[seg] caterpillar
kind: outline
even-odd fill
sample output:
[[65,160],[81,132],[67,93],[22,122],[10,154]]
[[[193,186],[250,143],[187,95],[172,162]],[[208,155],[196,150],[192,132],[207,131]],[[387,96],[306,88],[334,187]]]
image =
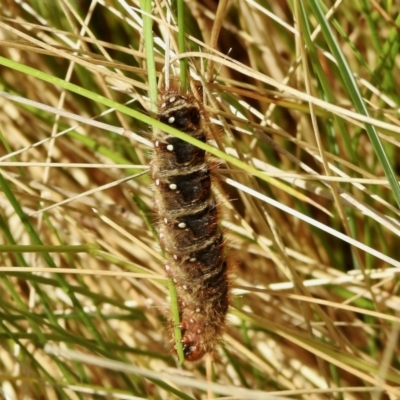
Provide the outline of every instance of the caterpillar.
[[[150,165],[151,175],[155,185],[155,207],[159,220],[159,232],[160,242],[166,253],[165,269],[168,276],[174,280],[177,293],[184,356],[186,361],[199,361],[206,353],[213,354],[222,337],[225,326],[229,300],[228,264],[224,252],[224,243],[223,234],[219,225],[219,217],[216,200],[212,190],[210,166],[204,150],[155,128],[153,136],[154,154]],[[200,106],[192,95],[178,90],[169,90],[159,94],[157,119],[162,122],[206,143],[205,131],[202,124],[202,112]]]

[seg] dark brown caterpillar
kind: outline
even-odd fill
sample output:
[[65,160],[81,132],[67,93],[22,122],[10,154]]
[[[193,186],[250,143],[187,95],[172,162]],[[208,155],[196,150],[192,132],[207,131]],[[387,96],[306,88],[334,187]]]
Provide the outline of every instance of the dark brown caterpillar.
[[[159,130],[155,130],[153,139],[154,147],[154,156],[151,165],[151,172],[155,185],[155,206],[160,220],[159,231],[160,240],[167,254],[167,261],[165,266],[168,276],[174,279],[178,297],[184,354],[187,361],[197,361],[206,353],[213,353],[222,336],[225,326],[229,300],[229,284],[226,259],[224,255],[224,240],[219,224],[219,217],[215,198],[211,189],[210,167],[203,150]],[[202,126],[200,106],[191,95],[176,91],[168,91],[160,95],[157,116],[159,120],[205,143],[206,137]]]

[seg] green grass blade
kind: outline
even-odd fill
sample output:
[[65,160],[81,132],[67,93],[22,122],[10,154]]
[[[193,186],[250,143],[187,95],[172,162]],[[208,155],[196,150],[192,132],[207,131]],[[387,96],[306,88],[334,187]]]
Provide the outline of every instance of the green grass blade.
[[[337,63],[343,81],[343,85],[352,100],[357,111],[362,115],[369,116],[369,113],[356,82],[351,69],[339,44],[335,38],[335,35],[326,19],[320,4],[319,0],[311,0],[309,4],[317,21],[320,25],[325,39]],[[393,195],[400,209],[400,186],[397,179],[375,127],[365,122],[365,128],[372,145],[393,191]]]

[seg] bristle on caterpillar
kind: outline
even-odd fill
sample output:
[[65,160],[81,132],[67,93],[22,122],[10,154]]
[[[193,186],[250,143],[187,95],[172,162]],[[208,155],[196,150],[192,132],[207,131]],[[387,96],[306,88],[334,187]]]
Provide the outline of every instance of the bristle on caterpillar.
[[[219,217],[216,201],[211,186],[210,166],[207,160],[205,151],[155,128],[153,137],[154,155],[151,164],[151,172],[155,185],[155,206],[159,219],[159,232],[161,243],[167,254],[166,269],[168,276],[174,279],[177,293],[181,325],[183,349],[186,361],[198,361],[207,353],[213,354],[222,336],[226,323],[226,318],[229,302],[228,264],[224,255],[224,244],[223,237],[219,224]],[[175,90],[160,93],[157,116],[158,120],[187,134],[205,143],[206,138],[202,123],[201,108],[192,95]]]

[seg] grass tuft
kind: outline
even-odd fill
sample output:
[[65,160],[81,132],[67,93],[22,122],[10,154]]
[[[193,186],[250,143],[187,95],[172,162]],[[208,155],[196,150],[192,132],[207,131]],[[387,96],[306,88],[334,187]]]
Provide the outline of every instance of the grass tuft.
[[[400,9],[396,2],[323,2],[318,0],[261,2],[167,2],[100,0],[94,2],[9,0],[0,10],[0,230],[0,293],[0,363],[3,371],[0,392],[6,399],[168,398],[193,399],[227,396],[231,398],[378,399],[400,398],[399,327],[400,152],[399,84]],[[180,365],[173,353],[167,318],[176,301],[163,271],[163,258],[156,233],[151,180],[147,173],[151,154],[151,131],[156,127],[205,149],[215,164],[214,175],[233,278],[233,297],[226,332],[217,361]],[[158,91],[169,81],[204,97],[206,127],[212,140],[206,145],[158,122],[154,117]]]

